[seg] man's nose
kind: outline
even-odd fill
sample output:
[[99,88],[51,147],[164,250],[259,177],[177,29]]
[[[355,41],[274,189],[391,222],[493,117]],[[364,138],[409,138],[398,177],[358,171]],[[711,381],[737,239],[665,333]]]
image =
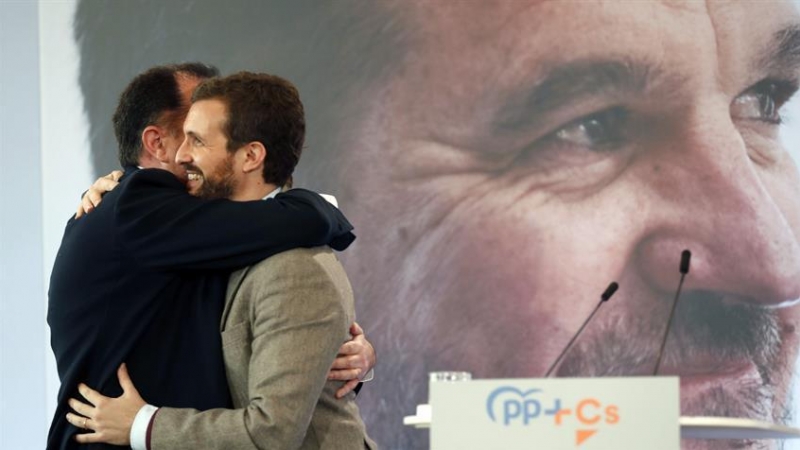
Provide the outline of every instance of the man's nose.
[[188,139],[184,139],[178,149],[176,153],[175,159],[177,163],[187,163],[191,161],[191,159],[188,150],[188,144],[187,146]]
[[661,145],[651,164],[661,166],[649,186],[656,191],[656,197],[666,199],[664,210],[659,213],[659,218],[649,224],[648,233],[637,249],[637,255],[650,281],[667,290],[676,288],[681,251],[688,248],[692,253],[691,270],[684,289],[712,290],[727,293],[750,302],[773,306],[800,298],[800,248],[797,237],[797,219],[800,206],[796,169],[790,159],[784,158],[780,164],[792,166],[774,170],[757,166],[750,158],[746,143],[727,114],[725,120],[709,121],[707,116],[672,136],[668,145]]

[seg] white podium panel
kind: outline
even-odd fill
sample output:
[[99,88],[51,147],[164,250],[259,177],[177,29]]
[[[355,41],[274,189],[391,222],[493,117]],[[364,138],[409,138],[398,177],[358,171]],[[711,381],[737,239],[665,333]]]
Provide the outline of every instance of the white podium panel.
[[680,450],[679,413],[679,382],[677,377],[643,377],[639,378],[590,378],[477,380],[457,382],[434,382],[430,384],[431,424],[431,450],[484,449],[528,450],[532,448],[544,448],[550,450],[618,450],[647,448],[651,450]]
[[782,425],[768,423],[751,419],[718,417],[701,417],[686,416],[679,419],[682,438],[717,439],[746,439],[750,440],[771,439],[795,439],[800,438],[800,429]]

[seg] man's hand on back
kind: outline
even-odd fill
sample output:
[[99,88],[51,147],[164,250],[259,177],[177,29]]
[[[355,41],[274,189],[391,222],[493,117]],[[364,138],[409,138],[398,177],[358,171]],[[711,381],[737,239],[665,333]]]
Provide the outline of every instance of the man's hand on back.
[[80,393],[90,404],[83,403],[75,399],[70,399],[69,404],[78,414],[68,413],[67,420],[76,427],[92,431],[88,433],[78,434],[75,438],[78,443],[105,443],[125,446],[130,444],[130,431],[137,413],[146,403],[141,397],[129,377],[126,366],[122,364],[118,370],[117,374],[123,393],[120,397],[114,398],[106,397],[83,384],[79,386]]
[[347,381],[343,387],[338,390],[336,394],[337,398],[341,398],[353,390],[370,371],[372,370],[376,363],[376,355],[373,346],[365,337],[363,329],[356,323],[352,323],[350,330],[352,339],[344,343],[341,347],[328,375],[328,380],[336,380]]

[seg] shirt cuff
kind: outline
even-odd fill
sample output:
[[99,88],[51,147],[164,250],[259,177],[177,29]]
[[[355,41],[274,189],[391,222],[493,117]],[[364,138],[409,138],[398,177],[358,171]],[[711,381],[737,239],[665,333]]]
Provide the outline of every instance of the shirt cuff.
[[365,382],[372,381],[374,378],[374,368],[372,368],[364,377],[361,381],[361,382]]
[[148,428],[153,417],[159,408],[148,404],[143,406],[142,406],[135,416],[130,432],[130,442],[132,450],[148,450],[147,441],[147,436]]

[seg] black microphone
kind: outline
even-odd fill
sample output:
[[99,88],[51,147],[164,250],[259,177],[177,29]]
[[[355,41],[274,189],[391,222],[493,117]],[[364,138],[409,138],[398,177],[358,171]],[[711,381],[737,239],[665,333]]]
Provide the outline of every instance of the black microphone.
[[681,274],[685,275],[688,274],[690,266],[691,252],[688,250],[684,250],[681,255],[681,261],[679,269]]
[[617,282],[613,282],[609,284],[609,285],[606,289],[601,296],[601,303],[609,300],[617,290],[619,286]]
[[653,376],[657,375],[659,370],[672,321],[673,321],[674,315],[678,302],[684,280],[689,271],[691,255],[691,252],[687,249],[682,252],[681,256],[681,260],[679,268],[681,275],[678,287],[674,298],[673,303],[659,351],[655,367],[653,372]]
[[597,305],[589,316],[584,322],[575,335],[571,339],[555,361],[547,371],[544,377],[547,378],[559,364],[562,359],[567,353],[580,335],[599,309],[602,304],[610,299],[619,287],[617,282],[611,282],[601,296],[601,298]]

